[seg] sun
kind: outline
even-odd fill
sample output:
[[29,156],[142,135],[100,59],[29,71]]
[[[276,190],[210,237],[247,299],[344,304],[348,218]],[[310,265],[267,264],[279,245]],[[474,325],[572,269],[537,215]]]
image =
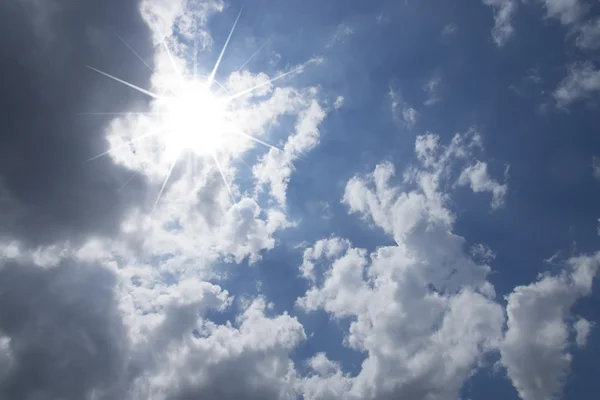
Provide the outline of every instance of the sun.
[[[162,144],[165,158],[169,164],[154,206],[158,204],[176,164],[186,152],[198,157],[212,159],[228,188],[234,204],[233,194],[219,161],[220,156],[231,156],[240,146],[240,140],[253,142],[274,150],[281,151],[272,145],[247,132],[236,120],[236,116],[239,112],[240,99],[251,95],[258,89],[292,74],[302,72],[303,66],[292,69],[277,76],[235,93],[229,93],[216,79],[216,75],[234,30],[241,15],[240,11],[213,67],[209,77],[202,77],[180,70],[165,40],[163,44],[173,68],[172,79],[168,78],[161,86],[158,92],[148,90],[93,67],[86,66],[91,70],[152,98],[152,113],[146,113],[157,118],[156,125],[161,128],[143,134],[89,159],[89,161],[108,154],[119,148],[131,145],[136,142],[154,137]],[[121,37],[121,39],[148,68],[152,69]],[[243,65],[254,57],[255,53]],[[128,113],[111,113],[121,115]]]
[[231,135],[238,130],[236,126],[227,100],[216,92],[211,90],[208,79],[195,77],[187,78],[183,77],[170,88],[170,95],[156,99],[156,108],[165,130],[163,137],[166,152],[175,155],[185,151],[189,151],[198,156],[212,156],[226,150]]

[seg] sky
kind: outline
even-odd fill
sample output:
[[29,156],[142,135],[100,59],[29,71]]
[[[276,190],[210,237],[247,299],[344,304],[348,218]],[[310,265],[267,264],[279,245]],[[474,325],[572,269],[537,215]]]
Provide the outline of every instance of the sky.
[[380,0],[374,1],[240,0],[13,0],[0,5],[0,399],[170,399],[432,400],[519,399],[595,399],[598,393],[600,296],[596,277],[600,263],[600,4],[591,0]]

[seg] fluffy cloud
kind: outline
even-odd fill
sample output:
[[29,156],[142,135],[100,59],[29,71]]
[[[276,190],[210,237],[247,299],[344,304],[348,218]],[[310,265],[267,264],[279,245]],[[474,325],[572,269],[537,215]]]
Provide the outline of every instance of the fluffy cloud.
[[[344,98],[321,87],[297,87],[291,78],[322,61],[319,57],[277,72],[219,71],[214,88],[220,93],[247,93],[231,101],[233,117],[243,131],[214,157],[201,151],[182,153],[164,132],[173,127],[159,113],[163,103],[83,67],[88,64],[154,93],[166,93],[198,67],[200,74],[211,74],[212,65],[195,65],[194,50],[220,52],[207,29],[211,16],[227,8],[222,1],[174,0],[50,2],[37,0],[0,3],[0,48],[7,56],[0,59],[0,89],[13,95],[3,101],[0,142],[0,348],[0,398],[39,399],[291,399],[326,399],[457,398],[464,383],[489,361],[485,355],[501,351],[501,362],[521,396],[527,400],[559,393],[569,368],[571,344],[584,347],[594,323],[569,313],[576,300],[589,293],[600,255],[572,258],[564,271],[516,288],[507,298],[508,308],[503,309],[489,280],[494,250],[456,233],[452,195],[455,190],[469,190],[491,199],[491,208],[502,207],[509,185],[494,177],[494,169],[485,160],[481,136],[473,130],[455,136],[447,143],[429,131],[417,137],[414,148],[416,160],[399,174],[391,162],[380,162],[371,173],[355,175],[345,183],[342,202],[353,218],[360,218],[395,241],[369,252],[338,233],[306,247],[299,270],[308,288],[295,302],[302,312],[322,311],[349,325],[343,345],[365,356],[358,374],[352,374],[327,349],[294,364],[307,336],[299,318],[276,307],[261,295],[236,296],[226,279],[232,268],[244,268],[275,247],[281,231],[294,225],[286,213],[289,183],[293,179],[297,160],[318,146],[329,110],[341,108]],[[568,104],[594,91],[592,64],[576,64],[556,95]],[[513,2],[485,0],[495,8],[497,44],[503,43],[512,31]],[[394,117],[407,128],[414,128],[420,114],[392,90],[390,95]],[[315,202],[333,222],[339,209],[329,199]],[[424,88],[432,105],[438,98],[436,76]],[[552,16],[571,21],[565,8],[554,6]],[[337,41],[353,32],[347,25],[340,24]]]
[[334,317],[352,321],[345,344],[367,354],[360,373],[354,377],[344,374],[338,365],[319,354],[309,362],[314,374],[304,379],[305,397],[309,399],[350,398],[428,398],[453,399],[481,360],[484,353],[495,348],[501,339],[505,313],[494,300],[494,289],[486,278],[490,271],[489,265],[475,263],[464,250],[465,239],[451,232],[455,217],[447,207],[447,195],[441,191],[442,183],[452,175],[449,170],[454,161],[467,160],[474,147],[480,147],[479,136],[471,132],[465,135],[457,135],[449,146],[441,146],[437,136],[431,134],[417,138],[416,150],[420,160],[420,167],[409,168],[397,186],[391,184],[395,170],[390,163],[379,164],[373,173],[366,177],[354,177],[347,184],[343,201],[349,206],[351,213],[357,213],[394,238],[398,245],[381,247],[371,254],[363,249],[353,247],[348,240],[336,237],[320,240],[312,247],[305,250],[301,271],[310,283],[310,288],[297,304],[307,310],[323,309]]
[[[169,314],[157,331],[167,333],[168,343],[163,343],[159,348],[153,340],[149,342],[147,348],[152,352],[155,369],[137,379],[132,392],[134,398],[178,399],[205,398],[234,399],[241,397],[251,399],[293,399],[295,394],[293,387],[295,376],[294,366],[287,354],[301,341],[306,338],[301,323],[285,314],[271,318],[264,315],[268,307],[264,299],[258,298],[251,302],[246,309],[236,320],[235,324],[217,325],[207,320],[197,320],[188,316],[187,321],[194,323],[179,335],[174,334]],[[190,330],[195,328],[196,333],[192,335]]]
[[[506,368],[509,376],[522,399],[531,400],[554,398],[559,395],[570,368],[572,357],[569,351],[571,324],[568,319],[570,309],[577,299],[590,294],[600,261],[600,252],[590,256],[580,256],[569,260],[567,269],[557,276],[545,275],[537,282],[529,285],[516,287],[507,298],[508,329],[500,347],[501,353],[501,362]],[[584,345],[586,335],[586,322],[577,322],[574,327],[578,331],[577,344]]]
[[[192,39],[199,39],[198,50],[209,49],[213,42],[205,27],[210,16],[224,7],[221,2],[180,1],[170,2],[158,0],[104,6],[119,13],[96,13],[94,8],[62,4],[46,15],[44,2],[31,2],[36,18],[44,16],[44,33],[51,31],[65,40],[43,40],[51,48],[42,54],[58,64],[44,73],[63,77],[70,74],[74,81],[56,91],[51,80],[30,90],[39,100],[39,108],[32,108],[33,121],[47,119],[46,127],[23,125],[13,139],[3,136],[0,202],[9,212],[0,219],[1,287],[0,344],[0,398],[198,398],[295,398],[295,369],[287,354],[306,336],[300,322],[288,315],[274,315],[264,298],[252,298],[233,321],[218,325],[206,318],[208,312],[225,312],[235,299],[219,286],[206,281],[223,277],[212,267],[219,262],[258,261],[262,251],[275,247],[275,232],[291,225],[285,214],[286,190],[296,159],[319,144],[319,126],[326,116],[315,88],[275,87],[269,75],[241,70],[227,75],[222,84],[227,93],[249,92],[235,101],[235,119],[254,140],[242,137],[217,157],[183,157],[175,164],[163,128],[170,128],[158,114],[139,112],[160,110],[160,100],[150,100],[134,90],[88,70],[84,74],[58,68],[89,64],[156,94],[170,90],[179,77],[192,69]],[[293,132],[282,132],[283,149],[266,152],[267,136],[283,115],[297,119]],[[261,151],[265,153],[251,171],[251,183],[243,188],[237,179],[242,167],[237,160],[249,150]],[[20,8],[2,4],[2,20],[27,21]],[[29,70],[7,64],[3,77],[19,70],[26,71],[22,78],[33,83],[39,71],[32,62]],[[83,13],[85,33],[61,31],[77,13]],[[94,30],[107,25],[119,28],[114,43]],[[259,205],[258,191],[268,185],[267,204]],[[57,93],[66,104],[52,103],[42,93]],[[40,161],[27,166],[13,154]],[[13,129],[22,116],[3,122]],[[314,58],[300,68],[320,62]],[[121,28],[115,20],[129,23]],[[84,161],[106,151],[102,157]],[[78,111],[101,114],[80,115]],[[235,376],[236,386],[228,383]]]

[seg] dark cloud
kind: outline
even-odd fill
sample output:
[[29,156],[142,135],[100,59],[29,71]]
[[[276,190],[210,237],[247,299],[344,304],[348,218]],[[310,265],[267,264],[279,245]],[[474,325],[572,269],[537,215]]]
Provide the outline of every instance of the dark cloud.
[[138,0],[71,1],[35,0],[18,0],[0,3],[0,145],[0,203],[4,216],[0,218],[0,236],[13,236],[32,244],[40,244],[62,239],[76,240],[89,234],[111,234],[118,226],[120,217],[131,203],[143,197],[145,184],[142,178],[133,179],[124,190],[119,190],[133,173],[116,165],[107,157],[88,162],[84,160],[107,150],[103,131],[111,117],[94,115],[81,115],[82,112],[118,112],[130,109],[142,109],[147,106],[147,99],[142,95],[97,74],[86,68],[88,64],[147,88],[151,72],[120,40],[118,34],[150,63],[152,50],[148,29],[140,17]]
[[4,353],[0,355],[0,369],[0,399],[53,399],[120,398],[127,385],[122,380],[128,362],[129,346],[128,336],[117,308],[114,290],[116,279],[113,273],[103,268],[67,263],[49,269],[15,264],[5,265],[0,271],[0,333],[11,340]]

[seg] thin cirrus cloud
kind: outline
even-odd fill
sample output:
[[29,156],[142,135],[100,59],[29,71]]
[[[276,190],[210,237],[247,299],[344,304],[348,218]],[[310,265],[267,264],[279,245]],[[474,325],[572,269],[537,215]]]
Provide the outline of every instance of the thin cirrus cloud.
[[[340,15],[324,3],[273,2],[255,6],[217,0],[142,0],[50,3],[20,0],[0,5],[0,87],[3,92],[0,127],[0,399],[361,399],[558,398],[593,398],[595,360],[583,353],[597,344],[594,284],[600,262],[597,244],[597,162],[600,146],[591,139],[595,126],[589,122],[599,91],[593,44],[597,17],[583,1],[538,1],[539,25],[554,19],[573,33],[555,48],[582,56],[540,69],[567,70],[566,75],[539,79],[558,106],[542,117],[534,111],[544,96],[512,98],[496,91],[488,73],[502,59],[517,71],[494,77],[504,89],[512,78],[529,74],[535,64],[503,50],[521,43],[516,16],[523,2],[494,0],[458,7],[467,15],[494,16],[485,26],[492,38],[469,34],[474,27],[442,7],[436,19],[423,4],[390,2],[346,8]],[[588,178],[566,183],[552,181],[546,161],[567,147],[589,159]],[[488,60],[464,49],[476,42],[494,53]],[[556,191],[581,200],[569,205]],[[414,44],[422,40],[430,46],[427,53]],[[563,139],[570,123],[578,132]],[[439,39],[457,32],[451,41]]]

